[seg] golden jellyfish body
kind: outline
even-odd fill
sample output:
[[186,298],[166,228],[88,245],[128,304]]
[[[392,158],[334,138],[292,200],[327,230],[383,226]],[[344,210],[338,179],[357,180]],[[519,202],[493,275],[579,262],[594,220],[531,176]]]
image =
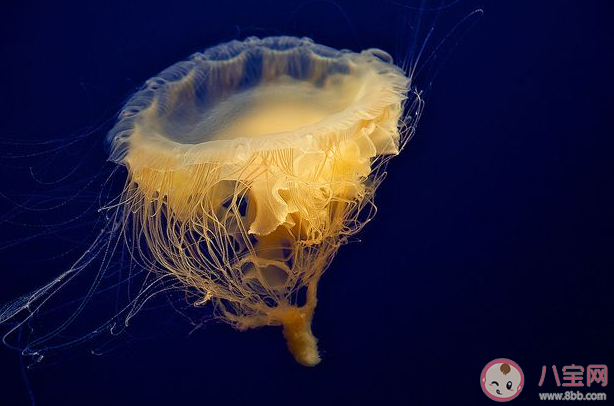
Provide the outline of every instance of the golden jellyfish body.
[[139,255],[146,258],[157,272],[169,273],[176,277],[199,305],[212,302],[216,316],[241,330],[263,326],[281,326],[291,352],[299,364],[314,365],[321,361],[311,326],[317,299],[317,284],[340,246],[374,214],[373,193],[382,179],[382,166],[398,152],[413,130],[420,110],[418,94],[409,99],[410,79],[383,51],[373,49],[358,53],[321,46],[306,38],[272,37],[234,41],[197,53],[152,78],[126,104],[108,138],[112,160],[128,168],[128,180],[122,200],[132,238],[139,239]]

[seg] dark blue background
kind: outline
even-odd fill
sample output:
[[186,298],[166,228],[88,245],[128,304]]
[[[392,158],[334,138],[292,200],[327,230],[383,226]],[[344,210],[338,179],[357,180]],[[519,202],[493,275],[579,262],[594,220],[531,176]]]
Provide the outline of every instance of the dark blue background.
[[[389,167],[389,177],[378,192],[379,214],[360,235],[362,242],[345,246],[321,282],[314,330],[319,339],[324,361],[312,370],[297,365],[287,352],[279,328],[266,328],[239,334],[223,324],[211,323],[193,333],[169,309],[143,316],[143,329],[152,339],[126,344],[99,357],[77,348],[56,363],[29,370],[27,376],[37,405],[289,405],[383,405],[494,404],[480,391],[479,378],[482,368],[494,358],[509,357],[523,368],[527,386],[513,404],[538,404],[538,391],[559,391],[549,375],[543,388],[537,387],[542,366],[601,363],[614,367],[614,73],[614,14],[609,1],[466,1],[444,10],[435,28],[440,37],[472,9],[485,8],[484,17],[455,48],[434,82],[416,138]],[[307,35],[326,45],[355,49],[378,46],[400,57],[406,54],[399,46],[402,16],[410,12],[386,1],[337,2],[245,1],[140,2],[111,1],[43,2],[5,0],[0,7],[0,137],[42,140],[75,136],[100,123],[98,133],[59,161],[36,158],[36,176],[56,180],[78,161],[80,166],[56,187],[32,181],[29,158],[2,160],[0,192],[17,200],[24,193],[53,193],[96,178],[85,194],[54,211],[41,212],[45,224],[87,213],[101,183],[94,174],[109,168],[101,142],[123,100],[146,79],[193,52],[226,40],[253,35]],[[80,226],[27,242],[0,251],[0,302],[8,301],[52,278],[72,263],[92,235],[95,215],[88,215]],[[30,404],[17,352],[0,349],[0,406]],[[4,241],[41,232],[21,227],[26,221],[19,218],[0,229]],[[613,384],[592,389],[614,398]],[[15,206],[10,201],[2,200],[3,214]]]

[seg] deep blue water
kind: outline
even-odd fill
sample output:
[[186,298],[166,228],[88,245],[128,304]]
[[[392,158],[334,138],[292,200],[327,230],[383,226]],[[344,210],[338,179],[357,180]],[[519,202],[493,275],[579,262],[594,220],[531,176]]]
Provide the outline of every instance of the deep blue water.
[[[456,33],[438,58],[453,50],[434,80],[417,133],[405,151],[389,165],[388,177],[377,194],[378,216],[360,234],[361,242],[344,246],[321,282],[314,326],[324,361],[311,370],[297,365],[288,353],[279,328],[267,328],[240,333],[220,323],[210,323],[190,334],[191,326],[167,307],[146,313],[133,326],[142,339],[126,340],[98,357],[90,354],[87,346],[69,351],[22,374],[18,352],[0,348],[0,406],[29,405],[28,384],[37,405],[345,405],[362,404],[385,405],[494,404],[483,394],[478,381],[483,367],[494,358],[510,358],[522,367],[527,384],[513,404],[539,404],[538,392],[560,391],[549,376],[541,389],[537,387],[542,367],[614,363],[614,8],[607,2],[464,1],[440,12],[430,50],[461,18],[480,7],[485,14],[463,39]],[[42,150],[40,142],[75,137],[95,127],[95,133],[85,141],[51,153],[1,158],[2,219],[8,218],[24,195],[66,197],[83,188],[84,192],[53,210],[23,214],[0,226],[0,302],[5,302],[46,282],[70,265],[87,246],[99,225],[93,222],[103,179],[95,175],[113,167],[105,161],[104,138],[123,102],[142,82],[191,53],[229,39],[282,34],[311,37],[318,42],[340,48],[380,47],[401,58],[409,52],[400,45],[404,18],[414,22],[416,12],[385,1],[322,2],[256,1],[127,2],[110,0],[73,2],[4,1],[0,6],[0,137],[38,141],[29,147],[1,144],[2,154]],[[607,394],[611,403],[613,384],[589,388]],[[42,237],[10,245],[10,241],[38,234]]]

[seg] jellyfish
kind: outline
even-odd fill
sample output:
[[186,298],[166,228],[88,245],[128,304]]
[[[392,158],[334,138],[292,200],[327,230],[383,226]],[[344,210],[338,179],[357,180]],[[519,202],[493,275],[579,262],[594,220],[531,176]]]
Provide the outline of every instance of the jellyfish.
[[[240,330],[269,326],[280,326],[292,356],[302,365],[315,366],[321,359],[311,325],[317,303],[317,285],[341,246],[353,236],[375,215],[374,194],[384,177],[387,161],[398,154],[415,131],[423,101],[413,85],[411,72],[396,65],[387,53],[376,48],[355,52],[319,45],[310,39],[282,36],[231,41],[194,54],[150,79],[126,103],[106,139],[110,161],[126,169],[125,188],[116,202],[108,235],[119,235],[140,267],[158,279],[172,279],[196,308],[210,303],[214,316]],[[74,273],[84,269],[80,264],[42,288],[4,307],[0,314],[0,323],[53,294]],[[133,314],[140,307],[135,304],[128,313]]]

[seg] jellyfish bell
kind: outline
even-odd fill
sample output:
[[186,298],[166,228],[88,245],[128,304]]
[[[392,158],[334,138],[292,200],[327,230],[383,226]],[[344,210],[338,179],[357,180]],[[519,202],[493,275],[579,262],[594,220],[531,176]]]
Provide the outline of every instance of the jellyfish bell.
[[263,326],[281,326],[289,348],[296,360],[303,365],[316,365],[320,359],[311,324],[317,300],[317,284],[339,248],[373,213],[372,199],[386,161],[399,152],[412,130],[420,103],[418,93],[410,93],[410,77],[384,52],[376,49],[354,52],[318,45],[308,38],[281,37],[257,38],[253,37],[212,47],[166,69],[148,82],[127,102],[107,139],[111,161],[127,167],[128,179],[122,200],[124,217],[131,231],[145,248],[138,250],[158,273],[173,275],[200,305],[212,301],[217,316],[241,330]]

